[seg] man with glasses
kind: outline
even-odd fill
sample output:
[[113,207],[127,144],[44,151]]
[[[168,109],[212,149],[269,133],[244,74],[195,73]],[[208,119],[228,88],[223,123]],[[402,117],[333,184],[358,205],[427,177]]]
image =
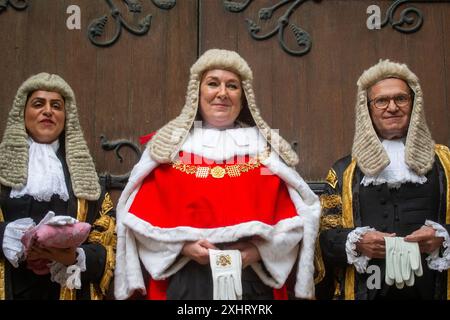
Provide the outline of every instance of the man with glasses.
[[[448,182],[450,175],[450,153],[448,148],[433,141],[425,119],[422,91],[417,77],[406,65],[382,60],[362,74],[357,83],[358,87],[355,122],[355,131],[352,154],[337,161],[327,175],[327,188],[321,199],[323,209],[320,235],[319,274],[322,279],[316,290],[318,298],[332,298],[365,300],[380,299],[449,299],[450,293],[446,288],[450,280],[448,273],[450,265],[450,241],[449,237],[450,223],[450,186]],[[386,237],[401,237],[403,242],[414,242],[418,244],[417,255],[422,264],[423,274],[417,273],[414,281],[405,281],[406,285],[389,285],[385,273],[386,259]]]

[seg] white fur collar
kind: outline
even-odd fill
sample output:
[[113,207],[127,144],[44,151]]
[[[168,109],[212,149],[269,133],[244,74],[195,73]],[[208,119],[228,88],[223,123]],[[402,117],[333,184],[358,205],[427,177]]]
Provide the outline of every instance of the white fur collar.
[[190,132],[186,140],[181,149],[183,151],[191,153],[216,161],[223,161],[231,158],[235,156],[239,156],[248,155],[253,156],[263,152],[267,146],[267,142],[256,127],[246,128],[240,128],[221,130],[209,128],[194,127]]

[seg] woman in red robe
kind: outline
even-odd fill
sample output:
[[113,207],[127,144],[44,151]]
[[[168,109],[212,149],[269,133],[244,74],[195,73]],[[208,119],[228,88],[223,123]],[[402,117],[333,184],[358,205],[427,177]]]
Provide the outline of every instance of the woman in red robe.
[[[151,298],[164,299],[271,299],[278,296],[276,289],[283,288],[289,274],[298,260],[294,293],[299,298],[314,298],[314,249],[320,214],[320,201],[293,167],[298,163],[298,157],[287,142],[261,118],[254,96],[252,71],[244,59],[232,51],[213,49],[204,53],[192,67],[185,105],[180,115],[159,130],[148,143],[142,157],[133,169],[129,181],[120,198],[117,208],[117,229],[118,239],[115,278],[115,294],[117,299],[126,299],[138,291]],[[150,283],[145,283],[141,263],[151,277]]]

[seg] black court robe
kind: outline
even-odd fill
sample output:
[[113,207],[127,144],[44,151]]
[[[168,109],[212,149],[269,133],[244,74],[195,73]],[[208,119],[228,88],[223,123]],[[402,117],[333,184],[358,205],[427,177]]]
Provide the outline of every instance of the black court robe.
[[[11,189],[1,185],[0,200],[0,205],[3,215],[0,224],[0,283],[0,298],[11,300],[35,300],[78,299],[76,300],[102,299],[106,293],[113,273],[114,261],[115,233],[114,210],[108,194],[103,190],[98,201],[86,201],[77,199],[73,192],[68,169],[63,154],[65,149],[62,143],[57,153],[62,164],[69,195],[69,200],[65,202],[55,194],[49,202],[41,202],[28,195],[13,199],[9,197]],[[50,280],[50,274],[44,275],[37,275],[26,267],[26,262],[20,263],[18,268],[14,268],[4,256],[3,251],[3,238],[7,223],[22,218],[31,217],[37,225],[50,209],[58,215],[68,215],[91,224],[92,226],[90,236],[81,247],[84,251],[86,256],[86,271],[81,273],[82,288],[78,290],[69,290]],[[86,206],[87,210],[80,209]]]
[[432,169],[426,174],[427,182],[423,184],[404,183],[399,189],[389,189],[386,184],[376,186],[370,185],[366,187],[360,184],[364,175],[350,156],[341,159],[335,163],[328,174],[326,191],[321,197],[322,211],[321,228],[319,240],[321,250],[316,252],[322,262],[321,268],[323,279],[315,288],[318,299],[351,299],[362,300],[385,299],[430,299],[444,300],[450,297],[448,290],[448,271],[441,272],[429,269],[425,259],[427,255],[422,253],[422,264],[424,272],[423,277],[416,277],[414,286],[398,289],[385,283],[385,259],[371,259],[368,265],[378,265],[381,271],[381,288],[368,289],[367,280],[373,273],[358,274],[352,265],[347,264],[345,245],[349,233],[357,227],[369,226],[381,232],[394,233],[398,236],[403,237],[420,228],[427,219],[439,223],[450,233],[450,206],[448,202],[450,166],[450,153],[448,147],[436,145],[435,162]]

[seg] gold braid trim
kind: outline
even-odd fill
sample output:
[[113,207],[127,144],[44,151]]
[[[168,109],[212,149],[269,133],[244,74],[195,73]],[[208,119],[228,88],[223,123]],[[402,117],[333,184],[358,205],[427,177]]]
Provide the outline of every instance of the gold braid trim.
[[340,196],[341,195],[321,195],[320,198],[322,209],[329,209],[342,206],[342,200]]
[[116,247],[115,219],[113,217],[106,215],[99,217],[94,223],[92,230],[89,235],[88,241],[91,243],[96,243],[101,244],[106,247],[107,246],[111,246]]
[[[5,289],[6,291],[5,284],[5,260],[4,258],[0,258],[0,300],[5,300],[6,298],[6,294]],[[0,207],[0,222],[4,222],[4,216],[2,211]]]
[[109,288],[109,285],[112,279],[114,273],[115,263],[115,249],[111,246],[105,247],[107,255],[106,256],[105,269],[101,280],[99,285],[92,283],[90,285],[90,292],[91,300],[103,300],[106,295]]
[[90,286],[90,294],[91,300],[103,300],[103,296],[100,292],[100,291],[95,284],[91,283]]
[[115,247],[109,246],[107,246],[106,249],[107,254],[106,256],[106,260],[104,273],[99,285],[102,296],[106,296],[109,286],[114,274],[115,264]]
[[[319,237],[316,240],[316,244],[314,258],[315,269],[317,270],[317,274],[314,280],[315,284],[317,284],[322,281],[325,276],[326,272],[320,247],[320,242]],[[322,231],[342,226],[342,216],[337,214],[331,214],[327,215],[322,215],[320,221],[320,231]],[[335,207],[341,206],[341,197],[337,195],[322,195],[320,198],[322,209],[327,209]]]
[[107,192],[106,191],[100,212],[100,216],[103,216],[113,209],[114,206],[109,193]]
[[[343,179],[343,183],[342,200],[343,204],[342,221],[342,226],[345,228],[354,228],[353,213],[353,192],[352,187],[353,181],[356,165],[356,160],[353,160],[344,172]],[[354,266],[349,266],[346,268],[345,285],[345,300],[354,300],[355,298],[354,290],[355,278],[355,270]]]
[[70,289],[65,286],[62,286],[60,292],[60,300],[76,300],[76,290],[74,289]]
[[349,166],[348,166],[344,172],[343,179],[342,203],[342,220],[343,218],[342,225],[345,228],[354,228],[353,215],[353,211],[352,186],[354,174],[356,166],[356,160],[353,160]]
[[326,215],[321,217],[320,227],[320,231],[322,231],[339,227],[342,227],[342,216],[337,214],[329,214],[331,215]]
[[95,243],[100,244],[106,249],[106,257],[105,268],[99,286],[91,285],[91,300],[100,300],[106,295],[111,280],[113,276],[115,265],[115,253],[117,238],[115,230],[115,219],[106,214],[113,209],[113,203],[108,193],[106,193],[102,205],[100,212],[100,217],[93,223],[93,227],[88,239],[89,243]]
[[88,201],[85,199],[78,199],[77,202],[77,220],[81,222],[85,222],[87,217],[88,209]]
[[[315,284],[317,284],[322,281],[326,274],[326,272],[324,264],[320,246],[320,242],[319,237],[316,239],[316,243],[314,259],[315,269],[317,270],[317,274],[314,280]],[[321,216],[320,225],[320,231],[322,231],[337,227],[342,226],[342,216],[337,214],[329,214]],[[342,207],[342,201],[340,195],[321,195],[320,198],[321,206],[323,210]],[[334,170],[330,169],[328,173],[326,178],[326,182],[334,189],[336,186],[338,181],[337,176]]]
[[[445,173],[446,179],[446,224],[450,224],[450,151],[448,147],[441,145],[435,144],[435,151],[443,167]],[[447,300],[450,300],[450,268],[447,272]]]
[[354,290],[355,280],[355,270],[354,266],[349,266],[346,268],[345,285],[345,300],[355,300],[355,294]]
[[336,172],[332,169],[330,169],[326,177],[326,182],[334,189],[335,189],[338,181]]

